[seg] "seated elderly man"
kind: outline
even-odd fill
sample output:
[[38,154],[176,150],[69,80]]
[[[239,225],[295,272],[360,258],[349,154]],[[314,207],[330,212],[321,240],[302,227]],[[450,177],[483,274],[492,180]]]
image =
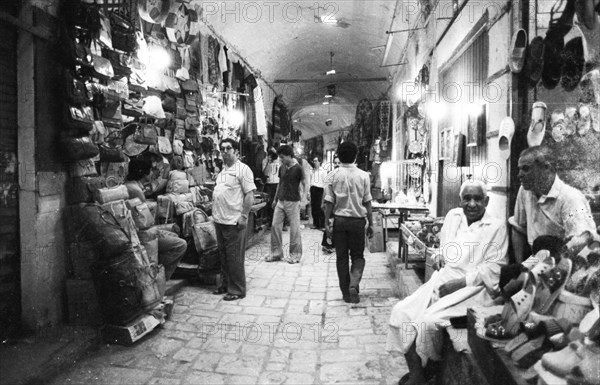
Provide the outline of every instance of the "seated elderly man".
[[404,353],[410,373],[401,383],[416,384],[425,383],[424,367],[429,359],[441,360],[442,339],[436,323],[448,320],[452,317],[466,315],[466,309],[476,304],[481,305],[492,304],[493,298],[499,293],[498,284],[501,267],[507,262],[508,239],[505,221],[493,217],[485,211],[489,200],[485,183],[477,181],[467,181],[460,187],[461,208],[451,209],[446,216],[440,235],[440,249],[441,255],[437,257],[442,268],[434,273],[429,280],[411,295],[395,305],[392,311],[386,349],[391,352],[399,352]]

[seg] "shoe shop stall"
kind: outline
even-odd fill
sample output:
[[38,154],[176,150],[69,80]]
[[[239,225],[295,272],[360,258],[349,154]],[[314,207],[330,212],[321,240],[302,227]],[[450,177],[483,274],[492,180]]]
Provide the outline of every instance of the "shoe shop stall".
[[[515,383],[536,381],[540,384],[600,383],[600,326],[598,306],[600,286],[598,242],[591,242],[577,255],[564,254],[554,262],[553,256],[540,255],[535,266],[529,266],[530,273],[526,273],[507,297],[505,305],[494,308],[473,307],[468,314],[468,338],[478,366],[489,359],[499,363],[495,368],[484,373],[488,381],[494,378],[503,383]],[[522,135],[527,147],[542,145],[549,148],[556,159],[556,171],[561,180],[582,192],[588,200],[594,220],[598,225],[600,217],[600,117],[599,113],[600,93],[600,9],[597,1],[534,1],[536,12],[529,25],[529,33],[519,28],[512,37],[510,69],[527,88],[529,97],[528,113],[520,122],[526,122]],[[499,134],[501,150],[509,150],[515,131],[513,121],[502,121]],[[510,160],[516,163],[519,154],[513,154]]]
[[[58,147],[69,171],[66,187],[67,206],[65,213],[69,274],[66,286],[69,323],[102,325],[106,342],[130,344],[165,321],[173,304],[165,295],[171,274],[181,277],[214,277],[220,268],[211,204],[214,179],[224,165],[218,147],[221,139],[232,138],[240,144],[240,158],[259,176],[266,126],[260,88],[244,61],[201,24],[195,9],[178,1],[108,1],[100,3],[72,0],[64,4],[60,40],[64,50],[62,102],[64,131],[60,135]],[[134,177],[139,163],[152,164],[149,174]],[[131,183],[138,184],[144,199],[131,199]],[[253,213],[259,212],[262,196],[260,192]],[[166,238],[170,240],[168,248],[163,247]]]

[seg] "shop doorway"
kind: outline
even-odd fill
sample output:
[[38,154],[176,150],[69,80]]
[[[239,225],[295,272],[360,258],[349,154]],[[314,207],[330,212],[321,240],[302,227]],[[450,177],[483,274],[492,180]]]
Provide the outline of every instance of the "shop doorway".
[[458,54],[442,66],[440,73],[440,84],[442,92],[442,97],[446,112],[439,124],[439,139],[438,190],[437,214],[444,217],[450,209],[457,208],[460,202],[459,194],[460,186],[467,178],[481,181],[487,155],[485,140],[473,140],[469,127],[470,112],[476,106],[480,107],[485,104],[484,92],[488,69],[488,37],[484,23],[479,22],[473,30],[470,38],[463,47],[457,47]]
[[[20,272],[19,204],[18,199],[19,176],[17,150],[17,28],[7,23],[0,23],[0,53],[0,70],[2,74],[0,78],[0,139],[0,194],[0,339],[4,340],[19,329],[21,309]],[[14,11],[10,5],[2,5],[0,11],[7,12]]]

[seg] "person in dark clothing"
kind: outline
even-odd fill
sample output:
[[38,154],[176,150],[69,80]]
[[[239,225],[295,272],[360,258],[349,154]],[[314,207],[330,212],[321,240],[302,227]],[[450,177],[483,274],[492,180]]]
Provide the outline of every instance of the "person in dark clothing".
[[304,171],[294,156],[292,147],[288,145],[283,145],[278,148],[277,152],[282,164],[279,171],[279,176],[280,180],[278,185],[275,199],[273,202],[274,211],[271,232],[271,250],[270,254],[266,259],[267,263],[283,259],[282,233],[284,222],[284,218],[287,217],[290,223],[290,249],[288,263],[299,263],[302,253],[302,244],[300,228],[300,205],[301,197],[304,196],[306,187]]

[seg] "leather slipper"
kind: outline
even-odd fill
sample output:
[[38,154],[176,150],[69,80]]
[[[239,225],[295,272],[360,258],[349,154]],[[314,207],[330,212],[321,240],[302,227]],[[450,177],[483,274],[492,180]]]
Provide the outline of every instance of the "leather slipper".
[[574,90],[580,82],[583,72],[585,62],[584,61],[583,41],[581,37],[577,37],[570,40],[565,46],[563,53],[562,71],[561,84],[564,90],[569,92]]
[[545,103],[538,101],[533,104],[532,109],[532,117],[530,126],[527,135],[527,142],[529,147],[537,146],[541,144],[543,140],[545,133],[546,117],[546,113],[547,107]]
[[589,130],[591,126],[591,113],[590,106],[586,104],[582,104],[579,108],[579,120],[577,123],[577,134],[580,136],[584,136]]
[[515,130],[515,126],[513,121],[511,117],[505,117],[501,122],[499,130],[499,139],[498,143],[500,154],[503,159],[510,159],[511,145],[512,139],[514,135]]
[[561,77],[561,72],[563,64],[562,56],[562,52],[564,48],[564,36],[556,26],[555,28],[552,24],[548,30],[544,39],[544,65],[541,78],[543,86],[548,89],[554,89],[559,82]]
[[544,40],[541,36],[535,36],[531,41],[529,46],[528,53],[526,60],[526,73],[528,74],[529,80],[532,86],[534,86],[538,83],[541,78],[544,66],[544,53],[545,49]]
[[521,72],[524,65],[528,40],[527,34],[524,29],[519,29],[512,37],[509,62],[509,67],[512,72],[516,74]]
[[565,134],[567,137],[572,135],[576,132],[577,126],[579,119],[579,115],[578,111],[576,107],[567,107],[565,110]]
[[565,117],[563,111],[559,110],[555,110],[551,116],[551,135],[555,142],[559,143],[564,140],[565,132],[565,122],[564,124]]

